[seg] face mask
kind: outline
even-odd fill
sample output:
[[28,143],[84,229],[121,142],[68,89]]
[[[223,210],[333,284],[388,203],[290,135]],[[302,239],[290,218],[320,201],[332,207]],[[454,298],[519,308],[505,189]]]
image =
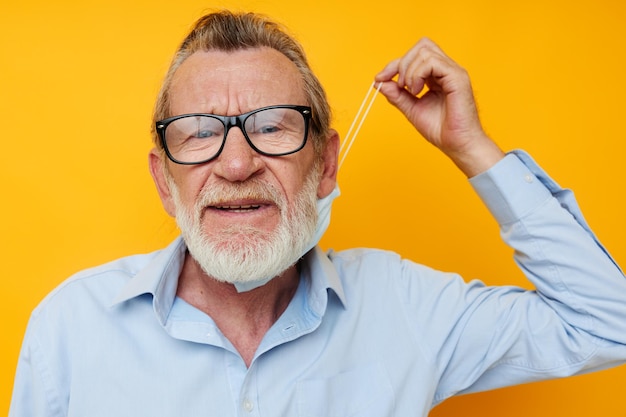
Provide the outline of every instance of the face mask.
[[[373,103],[382,84],[381,82],[375,90],[373,84],[369,89],[353,122],[340,149],[340,155],[345,145],[347,143],[346,149],[339,161],[338,170],[340,169],[358,133]],[[340,195],[339,187],[336,185],[332,192],[325,197],[317,200],[317,212],[318,216],[315,233],[311,241],[302,255],[303,256],[318,244],[328,227],[330,223],[331,206],[334,199]],[[234,284],[238,292],[242,292],[249,291],[264,285],[275,277],[270,277],[256,281],[239,284]],[[369,104],[366,105],[369,99]]]
[[315,234],[307,249],[304,251],[303,255],[319,243],[323,235],[326,231],[330,223],[331,206],[334,199],[340,195],[339,187],[336,185],[332,192],[324,198],[317,200],[317,212],[318,216]]

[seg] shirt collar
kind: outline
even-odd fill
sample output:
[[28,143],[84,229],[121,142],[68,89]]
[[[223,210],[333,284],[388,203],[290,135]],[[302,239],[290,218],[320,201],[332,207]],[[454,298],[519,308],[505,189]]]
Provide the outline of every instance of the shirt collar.
[[310,305],[318,315],[322,316],[327,306],[328,294],[328,289],[332,290],[336,295],[344,307],[346,306],[345,296],[342,284],[336,269],[329,257],[319,246],[316,246],[304,256],[304,263],[303,272],[310,277],[311,286],[309,296],[309,301]]
[[113,301],[113,305],[119,304],[144,294],[151,294],[153,297],[153,305],[156,313],[163,325],[166,320],[176,295],[178,279],[184,262],[186,250],[186,246],[182,238],[179,237],[165,248],[157,253],[155,257],[129,281],[125,285]]
[[[176,296],[178,278],[182,269],[187,248],[182,237],[178,238],[160,252],[125,285],[113,301],[113,306],[144,294],[152,294],[154,310],[161,323],[165,323],[170,310]],[[344,306],[346,305],[343,287],[337,272],[329,257],[317,245],[304,256],[303,272],[309,275],[311,284],[310,291],[308,296],[311,307],[322,317],[327,305],[328,296],[327,289],[332,290]]]

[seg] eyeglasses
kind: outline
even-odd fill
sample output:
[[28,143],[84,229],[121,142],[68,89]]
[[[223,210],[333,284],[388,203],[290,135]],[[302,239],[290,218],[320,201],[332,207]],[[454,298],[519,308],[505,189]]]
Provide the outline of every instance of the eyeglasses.
[[302,149],[306,143],[311,115],[311,108],[306,106],[292,105],[276,105],[261,108],[236,116],[224,116],[209,114],[185,114],[172,117],[156,122],[156,130],[161,140],[162,145],[169,159],[176,163],[189,165],[205,163],[217,157],[223,150],[229,130],[234,127],[241,129],[246,140],[253,149],[260,154],[270,156],[280,156],[294,153]]

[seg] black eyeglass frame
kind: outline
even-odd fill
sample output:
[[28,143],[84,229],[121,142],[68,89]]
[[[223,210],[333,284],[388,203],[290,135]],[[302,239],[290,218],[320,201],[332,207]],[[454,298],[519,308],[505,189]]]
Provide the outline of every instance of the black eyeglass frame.
[[[310,106],[294,105],[273,105],[256,109],[249,112],[233,116],[226,116],[204,113],[193,113],[174,116],[156,122],[156,130],[158,134],[163,148],[167,156],[172,162],[183,165],[199,165],[210,161],[218,157],[221,153],[225,145],[229,130],[233,127],[238,127],[241,131],[250,147],[260,154],[266,156],[282,156],[292,154],[301,150],[306,144],[308,137],[309,127],[312,114],[312,110]],[[186,162],[176,159],[169,151],[165,137],[165,132],[169,124],[179,119],[198,116],[205,116],[214,118],[222,122],[225,128],[221,145],[218,151],[210,158],[196,162]],[[273,153],[268,153],[260,150],[253,144],[246,131],[244,126],[247,118],[259,112],[276,108],[281,108],[297,110],[302,116],[304,120],[304,133],[302,143],[299,147],[294,150],[277,154]]]

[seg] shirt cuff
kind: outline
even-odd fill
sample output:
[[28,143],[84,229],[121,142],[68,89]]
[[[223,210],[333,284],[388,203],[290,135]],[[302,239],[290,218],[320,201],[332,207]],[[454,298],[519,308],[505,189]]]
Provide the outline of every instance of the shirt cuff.
[[[554,188],[553,193],[561,188],[546,175],[528,155],[520,151],[508,154],[500,161],[490,169],[468,180],[499,224],[503,225],[518,221],[539,206],[545,203],[552,195],[548,187]],[[549,180],[549,184],[545,184],[544,179]]]

